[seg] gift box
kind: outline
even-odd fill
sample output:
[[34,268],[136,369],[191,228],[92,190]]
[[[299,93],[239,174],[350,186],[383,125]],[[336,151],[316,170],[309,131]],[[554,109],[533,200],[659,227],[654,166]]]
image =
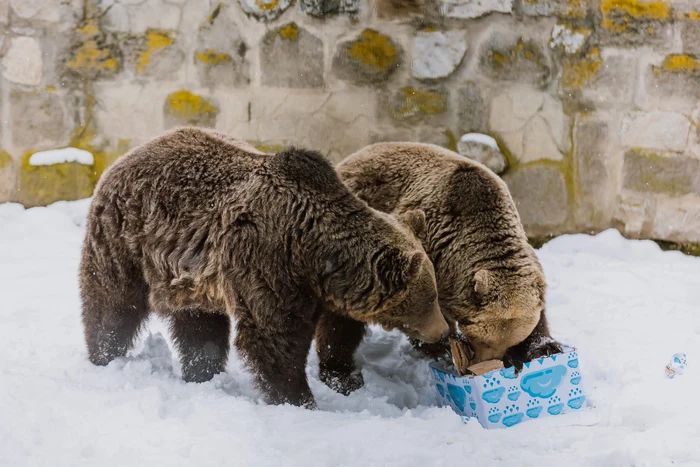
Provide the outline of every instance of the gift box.
[[582,378],[579,369],[579,361],[576,349],[565,346],[562,353],[525,363],[522,371],[517,376],[513,367],[503,368],[477,376],[459,376],[452,366],[443,361],[437,361],[430,364],[440,405],[448,405],[466,420],[476,418],[485,429],[510,427],[526,421],[551,416],[556,416],[582,408],[586,400],[581,387]]

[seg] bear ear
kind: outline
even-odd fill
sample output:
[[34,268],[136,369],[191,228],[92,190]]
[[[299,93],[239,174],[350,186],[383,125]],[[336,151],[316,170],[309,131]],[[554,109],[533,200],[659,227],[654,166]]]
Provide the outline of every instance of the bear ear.
[[488,270],[482,269],[476,272],[474,276],[474,280],[475,284],[474,289],[478,294],[483,296],[488,295],[491,289],[492,283],[492,275]]
[[399,219],[410,228],[417,237],[422,239],[426,232],[427,228],[426,221],[426,217],[424,211],[419,209],[414,210],[410,210],[403,213],[398,216]]
[[378,259],[376,265],[376,274],[380,282],[385,290],[392,294],[408,287],[413,277],[417,274],[421,264],[421,254],[417,252],[410,256],[405,254],[398,249],[392,248]]

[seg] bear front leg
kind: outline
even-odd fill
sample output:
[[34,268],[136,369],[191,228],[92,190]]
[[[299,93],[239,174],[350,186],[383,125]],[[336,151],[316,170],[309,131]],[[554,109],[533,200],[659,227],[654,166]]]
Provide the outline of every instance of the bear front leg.
[[355,367],[354,354],[364,337],[366,324],[329,312],[323,312],[316,326],[316,346],[319,363],[319,379],[335,391],[345,395],[359,389],[365,384],[361,372]]
[[173,340],[181,356],[182,374],[184,380],[188,382],[203,382],[211,380],[215,374],[223,372],[228,358],[230,331],[230,317],[223,311],[219,313],[206,312],[195,310],[175,311],[170,318],[170,329]]
[[313,395],[309,387],[305,370],[306,361],[313,337],[314,328],[313,324],[288,320],[284,330],[260,327],[250,319],[238,319],[235,345],[253,374],[258,387],[263,393],[269,404],[290,404],[315,410],[316,406]]
[[410,337],[408,339],[414,349],[427,358],[436,360],[442,358],[444,358],[450,354],[450,345],[448,336],[435,343],[426,343],[414,338]]
[[507,350],[503,359],[506,366],[514,366],[517,373],[522,370],[524,363],[531,361],[538,358],[547,357],[562,352],[563,348],[562,344],[553,339],[550,334],[544,310],[542,310],[538,323],[530,335],[523,341]]

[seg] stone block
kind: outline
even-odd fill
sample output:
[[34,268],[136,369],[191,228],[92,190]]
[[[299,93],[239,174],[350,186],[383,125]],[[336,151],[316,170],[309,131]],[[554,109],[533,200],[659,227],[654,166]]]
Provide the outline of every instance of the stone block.
[[424,30],[418,32],[413,40],[412,76],[418,79],[439,79],[448,77],[455,71],[462,61],[467,49],[466,35],[461,31],[440,31]]
[[167,95],[163,108],[165,125],[167,129],[183,125],[190,125],[214,128],[216,125],[216,119],[219,111],[215,103],[204,97],[185,90],[181,90]]
[[377,0],[376,4],[377,14],[380,19],[409,19],[421,15],[425,6],[425,0]]
[[0,151],[0,204],[14,200],[16,189],[17,171],[15,162],[11,155],[4,151]]
[[700,18],[696,19],[692,19],[682,22],[681,27],[681,37],[683,44],[683,53],[700,56]]
[[651,225],[655,209],[655,200],[650,196],[633,192],[623,191],[618,198],[615,210],[613,223],[616,224],[618,229],[628,238],[649,238],[652,229]]
[[690,194],[678,197],[659,196],[656,200],[656,206],[653,220],[651,236],[655,239],[681,243],[696,243],[700,242],[700,196],[693,194]]
[[[412,122],[412,123],[420,121],[436,123],[436,118],[442,117],[447,114],[448,96],[446,89],[439,87],[416,88],[416,87],[407,86],[388,93],[388,102],[380,98],[380,105],[386,108],[393,119],[400,121]],[[382,114],[385,109],[381,108]]]
[[700,97],[700,59],[696,56],[685,54],[672,54],[665,57],[660,66],[653,65],[648,69],[644,80],[645,84],[643,93],[640,100],[643,106],[647,108],[659,108],[667,110],[686,110],[689,106],[694,107],[695,103]]
[[504,180],[507,184],[515,203],[522,222],[529,234],[537,234],[548,233],[550,229],[560,226],[567,221],[568,213],[568,194],[565,180],[561,172],[551,165],[536,165],[521,168],[513,173],[509,173],[504,176]]
[[534,16],[548,16],[569,17],[584,18],[589,4],[589,0],[523,0],[522,5],[522,10],[524,14]]
[[541,46],[532,40],[504,35],[501,30],[492,34],[482,45],[479,55],[479,66],[482,73],[486,76],[495,80],[525,82],[544,86],[551,78],[551,71],[548,59]]
[[644,44],[662,42],[670,38],[670,29],[669,25],[672,18],[672,8],[666,1],[628,0],[601,0],[599,6],[601,18],[600,29],[600,36],[605,42],[610,44],[632,46]]
[[417,140],[414,129],[408,128],[373,128],[370,133],[369,138],[369,143],[372,144],[382,142],[412,142]]
[[457,122],[459,134],[474,132],[484,132],[488,130],[487,125],[487,111],[482,92],[479,86],[475,83],[471,82],[467,82],[463,87],[457,89],[455,102],[456,101],[458,124]]
[[616,189],[615,176],[611,173],[610,134],[609,126],[606,121],[588,117],[578,117],[574,126],[574,164],[577,193],[576,219],[579,226],[586,229],[603,229],[609,226],[613,213]]
[[122,42],[122,46],[125,68],[129,69],[138,76],[153,78],[159,80],[172,80],[174,75],[182,66],[184,62],[184,54],[176,42],[176,33],[172,31],[158,30],[148,30],[145,35],[132,37]]
[[508,149],[519,162],[526,163],[543,159],[558,161],[563,159],[563,154],[569,151],[571,142],[569,138],[570,120],[564,113],[561,102],[548,95],[533,89],[529,86],[519,85],[511,88],[495,97],[492,103],[490,117],[490,127],[503,141]]
[[59,147],[68,143],[72,127],[68,120],[68,113],[64,106],[63,99],[57,91],[29,92],[13,89],[10,93],[10,118],[9,123],[11,136],[14,147],[26,150],[34,150],[55,147]]
[[700,194],[700,160],[686,156],[668,153],[661,153],[639,149],[630,149],[624,154],[623,173],[623,188],[637,192],[644,192],[677,196],[691,193]]
[[366,29],[356,38],[339,44],[336,50],[332,65],[333,69],[340,78],[360,84],[371,84],[386,81],[389,77],[401,64],[403,52],[400,46],[387,36],[372,29]]
[[574,91],[580,91],[581,98],[586,102],[591,103],[598,108],[623,107],[633,102],[635,93],[637,78],[636,70],[638,66],[638,59],[636,54],[626,54],[614,51],[601,53],[598,48],[594,47],[584,56],[564,57],[561,77],[559,81],[561,93],[565,94]]
[[593,32],[591,29],[574,27],[566,23],[557,23],[552,31],[551,38],[549,44],[550,48],[557,50],[560,50],[567,54],[573,54],[577,53],[583,49]]
[[292,0],[239,0],[240,5],[244,12],[260,21],[271,21],[276,19],[282,15],[292,4]]
[[19,18],[33,20],[51,22],[58,22],[60,19],[60,13],[61,3],[56,0],[8,0],[13,11]]
[[300,7],[301,11],[311,16],[320,18],[333,15],[350,15],[357,14],[360,9],[360,0],[300,0]]
[[451,18],[466,19],[471,19],[476,18],[493,13],[511,13],[513,9],[513,0],[481,0],[477,1],[469,0],[440,0],[440,11],[441,15]]
[[691,124],[689,119],[685,115],[671,112],[631,112],[624,118],[621,131],[621,141],[623,146],[635,148],[646,148],[680,152],[686,148]]
[[239,31],[239,27],[231,17],[226,6],[219,4],[200,27],[197,37],[197,43],[194,55],[194,61],[201,82],[204,86],[211,87],[219,86],[242,87],[249,84],[249,63],[246,57],[248,48]]
[[9,17],[10,9],[9,0],[0,0],[0,25],[7,25],[9,22]]
[[476,133],[469,133],[462,136],[457,144],[457,152],[461,155],[481,163],[497,174],[503,173],[508,166],[507,160],[500,150],[495,140],[487,135]]
[[[136,35],[144,35],[149,29],[170,30],[179,30],[181,22],[182,12],[180,6],[168,3],[165,3],[160,0],[146,0],[128,5],[129,21],[129,33]],[[124,4],[124,0],[120,0],[118,3]]]
[[76,29],[68,55],[60,59],[66,70],[75,73],[82,79],[94,80],[114,78],[122,68],[122,58],[116,37],[101,30],[98,24],[94,22],[89,22]]
[[3,75],[9,82],[30,86],[37,86],[41,84],[43,73],[43,64],[41,47],[38,41],[32,37],[25,37],[21,36],[11,38],[8,50],[2,59]]
[[108,32],[125,33],[129,33],[131,29],[129,12],[127,6],[119,3],[113,3],[109,8],[104,11],[101,22],[103,29]]
[[261,82],[263,86],[294,88],[309,88],[322,87],[324,83],[324,53],[322,40],[318,38],[293,22],[275,29],[269,30],[263,38],[260,47]]

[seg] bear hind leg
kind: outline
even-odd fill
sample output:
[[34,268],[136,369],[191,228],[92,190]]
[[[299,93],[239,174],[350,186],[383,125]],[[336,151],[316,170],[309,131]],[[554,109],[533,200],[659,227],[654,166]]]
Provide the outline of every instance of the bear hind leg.
[[365,324],[346,317],[327,312],[321,314],[316,327],[316,348],[319,361],[319,379],[336,392],[346,395],[361,388],[365,384],[362,375],[355,367],[354,355],[364,336],[366,328]]
[[228,357],[229,349],[230,328],[231,324],[229,316],[223,312],[218,313],[193,310],[175,311],[170,318],[170,327],[171,335],[180,355],[183,379],[188,382],[203,382],[211,380],[215,374],[224,371]]

